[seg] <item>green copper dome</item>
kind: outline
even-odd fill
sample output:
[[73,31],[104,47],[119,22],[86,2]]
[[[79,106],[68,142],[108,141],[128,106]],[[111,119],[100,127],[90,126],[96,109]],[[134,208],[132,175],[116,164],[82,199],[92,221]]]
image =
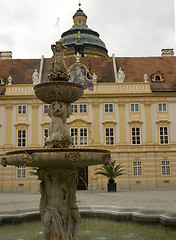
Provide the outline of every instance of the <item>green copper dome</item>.
[[68,51],[75,51],[75,47],[79,45],[84,48],[84,52],[87,52],[85,51],[100,53],[99,55],[104,55],[106,56],[108,51],[107,51],[105,43],[99,38],[99,34],[91,29],[87,27],[87,17],[85,13],[80,9],[74,14],[73,18],[74,24],[72,28],[65,32],[61,35],[61,40],[66,47],[67,45]]

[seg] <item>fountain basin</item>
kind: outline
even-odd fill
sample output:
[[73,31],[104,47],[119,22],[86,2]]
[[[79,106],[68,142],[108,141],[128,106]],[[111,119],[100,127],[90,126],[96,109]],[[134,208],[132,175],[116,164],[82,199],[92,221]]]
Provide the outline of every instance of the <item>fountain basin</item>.
[[36,96],[43,102],[49,104],[50,104],[55,101],[59,101],[63,102],[70,103],[77,101],[82,95],[84,91],[83,86],[79,84],[71,82],[59,81],[51,81],[49,82],[44,82],[36,85],[34,88]]
[[75,167],[83,167],[100,164],[104,164],[109,162],[110,160],[110,151],[106,150],[92,149],[75,149],[57,148],[47,149],[43,148],[39,148],[37,149],[32,149],[20,150],[8,152],[6,153],[5,157],[3,157],[1,162],[2,166],[12,165],[18,167],[18,166],[22,166],[24,165],[29,167],[52,168],[68,168],[75,169]]

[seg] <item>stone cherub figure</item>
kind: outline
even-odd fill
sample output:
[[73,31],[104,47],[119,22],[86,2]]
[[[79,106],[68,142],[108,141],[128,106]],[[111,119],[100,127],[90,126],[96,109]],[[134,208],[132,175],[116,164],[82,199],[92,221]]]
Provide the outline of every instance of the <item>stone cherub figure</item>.
[[49,80],[52,81],[68,81],[69,77],[69,75],[66,68],[64,60],[64,51],[68,50],[67,49],[67,47],[63,45],[64,44],[60,41],[57,41],[56,44],[52,44],[51,47],[53,54],[54,62],[52,62],[51,69],[50,68],[51,73],[48,76]]
[[69,147],[71,143],[71,137],[69,136],[68,129],[66,121],[66,119],[70,116],[71,112],[71,105],[68,103],[54,101],[50,106],[48,110],[48,114],[50,118],[51,116],[52,122],[50,123],[49,130],[49,137],[46,141],[46,144],[47,148],[54,148],[54,147],[58,148]]

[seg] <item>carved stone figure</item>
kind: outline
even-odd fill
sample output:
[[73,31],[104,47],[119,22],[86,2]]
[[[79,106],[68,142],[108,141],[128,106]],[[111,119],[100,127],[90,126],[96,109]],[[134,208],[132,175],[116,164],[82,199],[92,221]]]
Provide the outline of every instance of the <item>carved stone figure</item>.
[[124,81],[125,75],[121,68],[118,70],[117,77],[118,84],[119,83],[123,83]]
[[39,72],[38,74],[37,70],[36,68],[32,76],[32,80],[33,84],[38,84],[39,82]]
[[71,138],[68,132],[68,128],[67,126],[66,119],[70,116],[71,112],[71,105],[68,103],[54,101],[50,106],[48,109],[48,115],[51,117],[52,121],[49,127],[49,137],[46,141],[46,145],[48,148],[59,147],[69,147],[71,143]]
[[66,240],[77,240],[77,237],[76,237],[79,225],[81,220],[77,205],[76,204],[76,179],[77,173],[73,170],[59,169],[55,171],[53,170],[39,170],[38,175],[41,181],[40,188],[41,188],[41,192],[40,211],[43,224],[43,233],[42,240],[53,240],[57,239]]
[[67,48],[67,47],[63,45],[61,41],[57,41],[56,44],[53,44],[52,43],[51,48],[53,52],[54,62],[52,63],[50,71],[51,71],[51,74],[48,75],[49,80],[52,81],[68,81],[69,77],[69,73],[68,75],[64,60],[64,52]]

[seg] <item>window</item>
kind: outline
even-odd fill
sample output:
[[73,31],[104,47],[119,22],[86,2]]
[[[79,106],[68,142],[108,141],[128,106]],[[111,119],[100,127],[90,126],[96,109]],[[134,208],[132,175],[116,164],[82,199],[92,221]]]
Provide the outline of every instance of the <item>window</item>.
[[161,163],[161,175],[167,176],[171,174],[170,161],[168,160],[162,160]]
[[72,106],[72,113],[78,113],[78,106],[79,105],[75,104],[70,105]]
[[47,114],[48,112],[49,105],[44,105],[44,109],[43,107],[44,111],[44,114]]
[[20,166],[18,167],[17,168],[17,178],[25,178],[26,176],[26,168],[24,166]]
[[79,107],[79,112],[82,113],[87,113],[87,104],[78,104],[80,105],[76,104],[72,104],[71,107],[72,105],[72,113],[78,113],[78,105]]
[[87,145],[87,128],[80,128],[80,145]]
[[111,112],[113,112],[113,104],[104,104],[104,110],[106,113]]
[[156,81],[160,81],[161,79],[162,78],[158,75],[156,75],[155,79]]
[[132,144],[136,144],[134,145],[138,144],[141,144],[140,133],[140,127],[132,127],[131,131],[132,135]]
[[133,161],[133,176],[142,176],[142,162],[140,161]]
[[72,141],[73,145],[77,146],[78,145],[88,145],[88,132],[87,128],[72,128],[70,129]]
[[25,105],[19,105],[18,108],[18,114],[26,114],[27,112],[27,106]]
[[105,144],[108,145],[114,145],[114,129],[112,128],[105,128]]
[[78,145],[78,128],[71,128],[71,136],[73,145]]
[[158,103],[158,111],[161,112],[166,112],[167,110],[167,104],[165,103]]
[[131,103],[130,106],[130,111],[133,112],[139,112],[139,104],[137,103]]
[[159,127],[160,140],[160,144],[168,144],[169,143],[168,138],[168,127]]
[[43,144],[44,142],[44,148],[46,145],[46,139],[48,138],[49,134],[49,130],[48,129],[44,129],[44,139]]
[[80,113],[87,113],[87,104],[81,104],[79,105],[80,111]]
[[151,75],[151,79],[152,81],[158,83],[156,82],[161,82],[165,81],[164,76],[164,74],[158,71],[156,72]]
[[26,130],[18,130],[17,135],[17,146],[20,147],[26,147]]

